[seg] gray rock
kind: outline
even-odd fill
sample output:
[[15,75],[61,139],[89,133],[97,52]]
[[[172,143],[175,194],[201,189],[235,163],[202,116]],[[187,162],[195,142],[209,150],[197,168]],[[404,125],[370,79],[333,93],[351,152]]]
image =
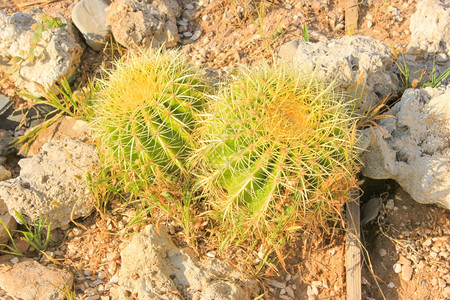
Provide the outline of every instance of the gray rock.
[[373,220],[377,217],[379,212],[379,208],[382,202],[380,198],[376,197],[378,198],[373,198],[371,199],[361,207],[361,224],[364,225]]
[[10,171],[6,169],[3,165],[0,165],[0,181],[2,181],[10,179],[12,174],[11,173]]
[[0,117],[3,114],[12,106],[13,102],[7,97],[1,94],[0,95]]
[[72,14],[72,20],[74,24],[80,31],[83,35],[89,47],[90,47],[96,51],[100,51],[104,48],[107,37],[110,32],[109,28],[106,24],[107,14],[105,10],[110,6],[102,0],[82,0],[73,7]]
[[29,223],[35,223],[40,216],[46,217],[48,222],[52,222],[52,228],[60,227],[69,223],[71,219],[85,216],[94,209],[94,204],[85,183],[86,172],[95,172],[99,164],[99,158],[95,147],[74,139],[65,138],[60,140],[48,143],[43,146],[41,152],[33,157],[20,160],[21,171],[18,178],[0,182],[0,199],[4,201],[10,213],[17,211],[23,215]]
[[129,48],[138,48],[159,47],[163,44],[167,47],[172,47],[176,46],[179,39],[176,19],[180,16],[181,10],[176,0],[158,0],[150,1],[128,0],[118,0],[113,2],[107,10],[107,24],[111,27],[111,31],[115,39],[122,45]]
[[[319,74],[331,80],[337,80],[337,84],[344,89],[349,89],[352,95],[356,93],[358,97],[363,87],[365,92],[364,105],[368,106],[372,106],[378,103],[391,93],[395,93],[399,92],[399,84],[397,76],[393,73],[393,63],[391,54],[388,47],[383,43],[374,39],[369,37],[353,36],[345,36],[344,38],[327,41],[323,41],[315,43],[301,41],[295,42],[292,41],[280,47],[278,54],[282,61],[297,66],[302,69],[317,70]],[[298,44],[295,54],[292,48]]]
[[411,39],[409,45],[412,47],[418,47],[424,52],[432,53],[441,52],[441,51],[450,55],[450,6],[447,0],[422,0],[417,3],[416,12],[410,17],[410,23]]
[[[41,90],[36,86],[35,82],[46,88],[48,87],[53,88],[55,83],[60,81],[63,77],[68,78],[77,70],[83,50],[81,46],[77,41],[70,25],[64,17],[58,16],[67,26],[44,31],[35,50],[35,63],[25,60],[17,71],[11,75],[11,78],[19,89],[24,89],[36,96],[41,96]],[[0,65],[7,63],[14,57],[21,57],[26,58],[31,47],[31,42],[34,31],[31,27],[41,21],[42,10],[34,9],[33,14],[21,13],[15,13],[10,17],[0,10],[0,61]],[[6,69],[11,68],[7,64]]]
[[395,179],[416,202],[427,204],[435,203],[450,210],[450,145],[449,141],[450,133],[450,85],[446,88],[407,89],[398,103],[393,106],[390,112],[394,117],[381,120],[380,125],[381,131],[375,128],[375,130],[366,129],[364,134],[370,139],[370,146],[362,155],[362,161],[364,165],[362,172],[365,176],[375,179]]
[[6,294],[8,296],[14,299],[31,300],[61,300],[66,299],[63,293],[60,289],[64,289],[66,286],[70,291],[73,284],[73,276],[70,272],[51,266],[45,267],[33,260],[26,259],[15,264],[8,264],[0,266],[0,287]]
[[[256,280],[241,280],[239,273],[233,271],[222,262],[215,259],[209,260],[203,263],[196,261],[184,251],[174,246],[164,227],[158,233],[153,225],[148,225],[138,234],[134,235],[130,243],[121,253],[122,264],[120,269],[118,286],[111,289],[111,294],[114,299],[128,299],[127,294],[135,295],[136,299],[199,299],[203,300],[212,299],[250,299],[254,292],[258,292]],[[182,289],[182,293],[187,298],[182,298],[178,291]]]
[[14,149],[10,148],[9,146],[13,138],[6,130],[2,129],[0,129],[0,156],[5,156],[10,154],[14,152]]

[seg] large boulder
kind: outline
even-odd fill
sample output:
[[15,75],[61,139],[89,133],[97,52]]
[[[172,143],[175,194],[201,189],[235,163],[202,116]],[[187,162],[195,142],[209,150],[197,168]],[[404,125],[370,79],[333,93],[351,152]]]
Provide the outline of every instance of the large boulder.
[[107,20],[107,25],[111,26],[111,31],[115,39],[122,45],[128,48],[138,48],[159,47],[163,44],[167,47],[172,47],[176,46],[179,40],[178,33],[178,28],[176,24],[176,18],[181,14],[181,9],[176,0],[115,0],[107,10],[108,15]]
[[49,142],[43,146],[41,152],[33,157],[20,160],[19,164],[21,168],[20,176],[0,183],[0,200],[4,201],[11,215],[15,215],[15,210],[24,216],[29,223],[36,223],[40,217],[46,218],[48,222],[52,222],[52,228],[64,226],[70,222],[71,218],[78,218],[88,215],[94,208],[93,200],[86,185],[86,177],[88,172],[95,173],[99,165],[99,158],[95,146],[86,144],[76,139],[65,138],[61,140]]
[[62,16],[55,16],[68,26],[43,31],[42,35],[35,49],[35,59],[33,63],[27,57],[32,44],[32,38],[35,32],[32,26],[42,22],[41,17],[42,15],[41,10],[34,10],[32,14],[24,13],[16,13],[11,16],[9,16],[0,10],[0,67],[3,66],[4,72],[11,68],[11,60],[15,57],[21,57],[25,59],[18,70],[11,77],[14,81],[16,87],[23,89],[36,96],[42,96],[41,91],[34,82],[38,83],[45,88],[52,87],[63,78],[69,78],[76,70],[79,64],[83,50],[82,46],[78,43],[70,25],[66,19]]
[[364,134],[370,141],[369,147],[362,155],[363,167],[362,172],[365,176],[376,179],[393,179],[399,183],[405,191],[409,193],[415,201],[426,204],[434,203],[450,210],[450,85],[445,88],[407,89],[398,103],[394,105],[389,113],[394,117],[381,120],[378,128],[366,129]]
[[232,271],[230,267],[214,258],[203,263],[196,261],[183,250],[178,248],[173,244],[163,226],[158,232],[153,225],[148,225],[139,233],[133,236],[132,240],[121,253],[122,264],[119,273],[119,285],[111,290],[111,294],[114,299],[129,299],[128,295],[132,295],[137,299],[147,300],[152,299],[200,299],[204,300],[211,299],[221,300],[230,299],[249,299],[257,296],[258,288],[256,280],[242,280],[238,272]]
[[345,36],[340,39],[336,39],[314,43],[300,40],[295,40],[282,45],[278,50],[278,57],[283,61],[303,69],[308,69],[315,70],[322,76],[330,80],[337,80],[337,84],[344,89],[348,89],[353,94],[361,97],[360,93],[363,89],[365,93],[362,97],[365,107],[374,106],[390,94],[397,94],[400,90],[399,85],[399,81],[393,70],[394,62],[388,47],[383,43],[370,37],[356,36]]

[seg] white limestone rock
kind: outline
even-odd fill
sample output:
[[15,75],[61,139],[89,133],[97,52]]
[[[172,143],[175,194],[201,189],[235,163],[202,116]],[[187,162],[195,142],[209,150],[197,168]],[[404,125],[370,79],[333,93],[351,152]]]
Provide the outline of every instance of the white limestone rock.
[[420,0],[417,4],[415,13],[411,17],[410,22],[411,40],[409,44],[410,47],[417,48],[424,52],[432,53],[443,52],[450,56],[450,5],[448,1],[444,0]]
[[[111,290],[111,295],[114,299],[123,300],[128,299],[127,295],[134,295],[138,299],[146,300],[151,299],[199,299],[203,300],[210,299],[224,300],[229,299],[249,299],[256,296],[258,291],[257,282],[253,280],[240,280],[240,274],[216,259],[212,259],[202,263],[195,260],[183,250],[178,248],[173,244],[164,227],[158,232],[153,225],[148,225],[139,233],[133,236],[132,240],[121,253],[122,264],[119,273],[119,284]],[[186,298],[181,298],[182,293]],[[182,291],[181,295],[178,291]]]
[[43,31],[42,35],[35,49],[35,59],[33,63],[27,58],[31,45],[32,37],[35,31],[32,28],[33,25],[41,22],[42,11],[38,9],[33,9],[32,14],[24,13],[16,13],[10,16],[0,10],[0,64],[6,72],[11,66],[11,60],[15,57],[21,57],[26,59],[20,67],[11,77],[18,88],[23,89],[36,96],[41,96],[41,90],[36,86],[35,82],[46,88],[53,88],[55,84],[64,78],[69,78],[76,70],[79,64],[83,50],[82,46],[77,42],[74,34],[68,21],[62,16],[57,16],[63,23],[67,24],[65,27],[52,29]]
[[365,176],[375,179],[395,179],[416,202],[427,204],[433,203],[450,210],[450,85],[445,88],[407,89],[398,103],[393,106],[390,112],[394,117],[381,120],[379,125],[381,129],[373,128],[375,130],[366,129],[364,133],[366,137],[370,139],[370,145],[362,155],[363,167],[362,172]]
[[[314,43],[301,41],[301,40],[289,42],[281,46],[278,50],[278,56],[283,61],[303,69],[317,70],[319,74],[330,80],[337,80],[337,85],[344,89],[350,89],[351,94],[354,95],[356,87],[360,92],[364,86],[365,95],[363,99],[365,106],[374,106],[391,93],[397,94],[400,90],[399,81],[393,70],[393,61],[389,49],[385,44],[370,37],[356,36],[346,36],[339,39]],[[355,93],[360,96],[359,92]]]
[[87,45],[96,51],[100,51],[104,48],[106,40],[110,32],[109,27],[106,23],[107,14],[106,9],[110,6],[102,0],[82,0],[74,6],[72,13],[72,20],[74,24],[80,31],[83,35],[86,41]]
[[181,9],[176,0],[156,0],[150,1],[128,0],[115,0],[107,10],[107,24],[111,27],[111,31],[115,39],[122,45],[128,48],[140,48],[159,47],[163,44],[167,47],[172,47],[176,46],[179,40],[178,31],[176,20],[180,15]]
[[72,215],[74,219],[88,215],[95,208],[92,198],[86,186],[86,173],[91,172],[94,176],[99,164],[99,158],[95,146],[89,145],[75,139],[66,138],[61,140],[50,142],[44,145],[40,153],[30,158],[23,159],[18,162],[21,168],[20,177],[0,182],[0,200],[4,201],[11,215],[16,211],[23,215],[29,223],[34,223],[42,216],[52,223],[52,228],[60,227],[69,223]]

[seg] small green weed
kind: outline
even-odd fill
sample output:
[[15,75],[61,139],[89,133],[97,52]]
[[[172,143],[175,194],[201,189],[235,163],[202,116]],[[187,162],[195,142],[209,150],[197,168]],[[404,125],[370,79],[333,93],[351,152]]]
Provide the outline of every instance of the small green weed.
[[20,223],[21,223],[25,226],[26,230],[15,230],[23,235],[22,239],[29,243],[35,250],[40,251],[45,251],[50,241],[51,223],[47,224],[46,220],[39,218],[37,224],[31,226],[19,212],[15,211],[16,216]]
[[442,83],[450,74],[450,68],[449,68],[445,71],[438,77],[436,79],[436,62],[434,57],[433,64],[433,68],[430,81],[425,83],[424,86],[428,87],[432,87],[434,88],[439,87]]
[[64,79],[61,82],[60,86],[56,85],[56,89],[58,93],[50,89],[45,90],[44,87],[38,85],[44,95],[43,99],[29,94],[21,94],[21,96],[34,100],[34,105],[49,105],[55,109],[48,114],[50,118],[29,131],[23,136],[16,138],[11,144],[12,147],[21,144],[23,144],[19,152],[20,153],[28,151],[30,145],[41,132],[59,120],[62,116],[67,115],[75,118],[82,119],[87,121],[91,118],[92,112],[90,104],[95,88],[94,82],[90,81],[87,87],[72,91],[68,80]]
[[[50,243],[50,239],[51,223],[47,224],[46,220],[40,218],[35,226],[31,226],[19,212],[15,211],[15,214],[20,223],[21,223],[25,226],[26,230],[14,230],[19,233],[23,236],[21,238],[32,246],[36,250],[42,252],[46,250],[49,243]],[[13,246],[11,246],[4,244],[0,244],[0,246],[6,247],[9,250],[0,250],[0,252],[11,254],[19,256],[25,255],[20,251],[15,243],[11,233],[1,218],[0,219],[0,223],[4,228],[8,235]]]
[[309,42],[310,40],[308,30],[306,26],[307,25],[303,25],[303,30],[302,28],[303,34],[303,38],[305,42]]
[[4,244],[0,244],[0,246],[6,247],[9,251],[5,250],[0,250],[0,252],[7,253],[5,254],[10,254],[18,256],[23,256],[23,253],[20,251],[15,243],[11,233],[7,226],[4,222],[2,218],[0,218],[0,222],[4,229],[7,233],[9,237],[12,244],[12,246],[11,246]]

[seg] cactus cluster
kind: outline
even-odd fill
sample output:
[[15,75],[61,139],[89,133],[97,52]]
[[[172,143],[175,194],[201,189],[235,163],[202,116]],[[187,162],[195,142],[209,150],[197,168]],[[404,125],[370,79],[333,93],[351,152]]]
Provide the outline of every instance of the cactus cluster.
[[126,185],[140,189],[160,178],[172,180],[196,175],[197,190],[203,192],[203,198],[220,224],[218,232],[224,232],[222,245],[250,237],[275,243],[305,226],[321,226],[338,215],[355,183],[355,172],[357,167],[355,143],[356,129],[355,105],[331,84],[326,83],[311,72],[301,72],[285,65],[263,66],[252,69],[243,69],[231,80],[221,85],[215,95],[209,95],[206,81],[198,70],[188,64],[181,54],[159,49],[135,55],[131,54],[116,63],[115,67],[99,84],[96,103],[93,107],[94,117],[91,126],[105,161],[122,179]]
[[91,126],[94,136],[100,141],[99,148],[107,165],[111,166],[126,184],[133,184],[138,187],[143,183],[151,183],[157,178],[165,178],[173,180],[187,174],[186,161],[194,145],[192,134],[195,124],[196,116],[201,110],[204,103],[204,97],[207,86],[199,71],[187,63],[186,59],[180,53],[158,49],[136,54],[131,53],[115,63],[113,70],[106,73],[105,79],[99,81],[99,89],[94,107],[94,117]]
[[255,236],[276,241],[290,231],[295,231],[308,224],[315,226],[324,225],[326,221],[334,218],[348,198],[349,190],[354,186],[354,177],[356,165],[354,144],[355,140],[355,128],[354,105],[332,84],[328,84],[311,74],[303,73],[284,65],[272,66],[265,65],[257,69],[243,70],[230,82],[224,84],[220,92],[209,101],[207,118],[198,130],[199,146],[193,157],[199,178],[198,185],[206,194],[215,214],[219,216],[228,240]]

